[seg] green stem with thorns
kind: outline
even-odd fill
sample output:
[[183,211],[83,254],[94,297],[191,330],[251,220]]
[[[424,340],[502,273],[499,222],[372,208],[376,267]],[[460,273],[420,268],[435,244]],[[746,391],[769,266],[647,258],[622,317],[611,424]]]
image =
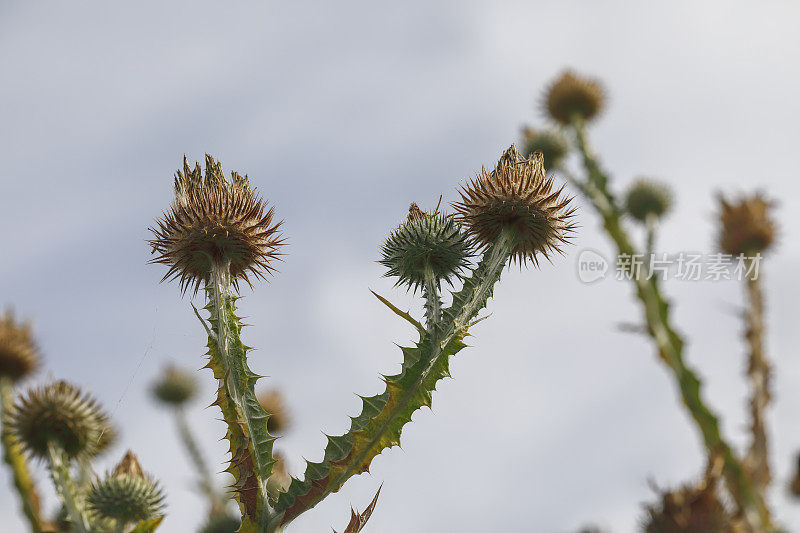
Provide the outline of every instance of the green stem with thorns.
[[368,471],[371,461],[386,448],[399,445],[402,429],[417,409],[431,405],[433,390],[440,379],[449,376],[449,359],[465,346],[462,341],[480,310],[484,308],[511,254],[515,240],[513,230],[506,229],[484,254],[482,259],[470,277],[465,280],[461,290],[453,294],[452,306],[441,311],[441,320],[433,333],[380,296],[375,295],[396,313],[412,324],[421,336],[415,347],[401,347],[404,357],[400,374],[383,377],[387,389],[378,395],[362,398],[362,412],[352,418],[350,430],[342,436],[329,436],[323,459],[320,463],[308,462],[303,480],[293,478],[286,491],[279,495],[275,509],[274,525],[285,525],[341,488],[352,476]]
[[91,533],[91,528],[83,501],[72,480],[70,472],[70,465],[65,453],[57,444],[50,442],[48,448],[49,467],[56,492],[68,515],[73,529],[75,533]]
[[254,391],[254,386],[259,377],[248,368],[246,355],[249,350],[240,339],[242,325],[236,311],[235,302],[237,298],[232,288],[232,283],[228,265],[219,265],[212,270],[212,278],[206,289],[211,328],[206,328],[209,335],[208,349],[209,361],[207,367],[211,368],[219,382],[216,404],[222,411],[224,419],[228,426],[226,437],[229,441],[231,457],[228,470],[236,479],[232,488],[243,516],[240,531],[255,532],[268,531],[271,512],[267,482],[272,472],[272,467],[275,462],[272,451],[274,439],[267,431],[268,415],[259,404]]
[[[727,485],[740,513],[756,531],[772,531],[773,527],[767,506],[731,448],[721,435],[718,418],[701,397],[701,382],[698,376],[685,362],[683,356],[684,339],[673,329],[669,316],[669,304],[662,296],[655,278],[648,280],[634,272],[631,277],[636,289],[636,295],[642,304],[649,334],[658,348],[660,356],[674,375],[684,404],[700,430],[705,445],[709,453],[719,453],[724,461],[723,472]],[[601,168],[586,139],[585,122],[578,117],[574,117],[572,124],[578,149],[581,155],[587,178],[582,184],[581,188],[601,216],[605,230],[614,241],[620,255],[634,256],[636,251],[621,224],[622,212],[608,186],[608,177]]]
[[434,276],[432,268],[428,265],[425,270],[425,281],[423,289],[423,293],[425,300],[425,309],[426,323],[428,332],[432,334],[437,324],[441,321],[442,305],[440,297],[440,289]]
[[6,418],[13,405],[13,384],[9,378],[3,377],[0,381],[0,438],[2,442],[4,462],[10,467],[14,486],[21,500],[23,512],[28,521],[33,533],[42,533],[42,525],[39,495],[21,448],[12,435],[7,425]]

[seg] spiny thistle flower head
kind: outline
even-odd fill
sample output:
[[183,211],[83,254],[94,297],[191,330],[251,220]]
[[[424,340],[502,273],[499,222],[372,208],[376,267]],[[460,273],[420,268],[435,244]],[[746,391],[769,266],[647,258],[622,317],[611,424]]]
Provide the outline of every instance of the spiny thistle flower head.
[[524,155],[529,158],[536,152],[541,152],[543,159],[543,163],[546,169],[552,170],[559,167],[569,151],[569,145],[564,135],[556,130],[537,130],[527,128],[523,129]]
[[721,502],[714,488],[703,486],[698,487],[684,487],[673,492],[667,492],[662,495],[661,504],[647,507],[647,515],[644,520],[642,530],[647,533],[735,533],[739,531],[737,522]]
[[564,187],[554,190],[554,179],[546,177],[541,154],[536,153],[526,160],[513,144],[503,155],[493,171],[482,170],[479,174],[460,190],[461,201],[453,204],[459,219],[475,243],[482,248],[488,248],[495,242],[504,230],[510,230],[514,238],[512,256],[519,264],[531,260],[537,267],[540,254],[548,260],[553,252],[563,253],[561,246],[569,243],[569,237],[576,227],[572,220],[576,208],[569,206],[572,198],[562,194]]
[[64,381],[57,381],[46,385],[30,389],[27,394],[19,398],[9,414],[9,423],[12,433],[25,450],[34,456],[41,458],[48,458],[50,444],[57,446],[70,458],[95,455],[103,432],[109,425],[109,418],[94,399],[88,393],[84,393],[76,386]]
[[12,381],[16,382],[29,375],[38,368],[40,360],[40,356],[32,335],[30,324],[16,321],[12,311],[8,310],[0,315],[0,378],[8,378]]
[[211,280],[213,269],[227,266],[236,289],[241,279],[250,284],[249,275],[264,279],[266,274],[275,271],[271,262],[280,255],[277,250],[283,242],[279,234],[280,222],[274,223],[274,208],[266,209],[266,202],[250,188],[248,177],[232,172],[230,180],[226,180],[221,167],[210,155],[206,155],[204,175],[198,163],[191,169],[185,156],[183,172],[178,171],[175,178],[175,198],[168,211],[157,222],[157,228],[149,228],[156,238],[149,242],[157,256],[152,262],[166,264],[169,268],[163,279],[179,279],[183,290],[193,285],[194,291]]
[[672,194],[669,188],[664,184],[653,180],[641,178],[637,180],[631,185],[626,194],[625,203],[627,212],[636,220],[644,223],[650,215],[660,218],[666,214],[670,210],[672,203]]
[[89,490],[87,497],[87,502],[89,510],[101,518],[112,519],[122,523],[128,523],[151,519],[158,515],[164,509],[164,496],[158,484],[149,475],[145,474],[134,454],[128,451],[122,461],[103,479],[93,484]]
[[601,112],[605,101],[605,93],[601,84],[596,80],[584,77],[568,70],[552,83],[547,90],[545,100],[545,108],[550,117],[560,124],[569,125],[575,115],[588,122]]
[[750,255],[767,251],[774,241],[777,229],[771,214],[771,210],[774,204],[759,193],[752,196],[739,198],[737,202],[730,202],[720,195],[719,199],[720,207],[719,220],[720,226],[719,245],[722,251],[729,254],[737,255],[741,254]]
[[407,219],[391,233],[382,246],[380,263],[388,268],[387,277],[398,277],[397,284],[416,290],[425,284],[427,271],[432,277],[438,287],[443,280],[452,284],[453,278],[460,278],[463,271],[468,265],[468,260],[471,255],[471,247],[467,237],[457,222],[451,217],[437,212],[427,213],[423,211],[415,204],[411,204]]
[[159,378],[151,387],[151,391],[155,399],[163,404],[173,407],[178,407],[183,405],[192,399],[197,394],[197,381],[194,374],[180,369],[173,366],[168,366],[163,372]]
[[285,432],[290,425],[290,418],[285,403],[283,395],[278,389],[272,389],[261,393],[258,397],[259,405],[270,415],[267,424],[267,429],[270,434],[275,435]]

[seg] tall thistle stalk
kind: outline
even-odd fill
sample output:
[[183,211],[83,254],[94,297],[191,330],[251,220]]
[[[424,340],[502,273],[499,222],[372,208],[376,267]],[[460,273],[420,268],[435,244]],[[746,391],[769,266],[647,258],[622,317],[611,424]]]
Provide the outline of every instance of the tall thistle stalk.
[[243,517],[241,531],[267,531],[272,513],[267,486],[274,462],[272,447],[274,439],[267,431],[268,415],[259,404],[254,392],[254,386],[259,377],[249,369],[246,356],[248,349],[240,339],[242,324],[234,311],[239,281],[250,283],[249,276],[263,278],[275,268],[269,263],[277,257],[281,240],[278,234],[279,223],[273,223],[273,209],[266,210],[265,203],[250,187],[247,177],[232,172],[230,181],[225,178],[219,163],[206,156],[205,175],[198,164],[192,170],[184,157],[184,169],[175,176],[175,199],[168,213],[158,223],[151,245],[159,255],[154,261],[170,267],[164,278],[178,278],[184,290],[193,286],[195,293],[202,285],[207,298],[208,324],[200,317],[208,335],[208,365],[218,382],[216,405],[220,408],[228,428],[226,436],[230,446],[229,472],[234,476],[233,491]]
[[749,404],[751,439],[744,463],[758,490],[763,494],[771,479],[768,437],[766,426],[766,410],[771,401],[771,365],[764,347],[764,298],[762,288],[761,254],[770,250],[776,232],[775,224],[770,215],[771,203],[758,195],[740,198],[737,202],[730,202],[720,197],[719,223],[720,227],[719,246],[723,252],[739,258],[748,267],[745,278],[746,297],[745,324],[745,339],[748,350],[746,373],[751,388]]
[[[628,273],[642,307],[648,333],[656,346],[660,357],[674,377],[684,404],[699,429],[709,456],[718,454],[723,459],[723,476],[740,513],[755,531],[769,531],[773,528],[769,511],[760,493],[730,446],[721,434],[717,415],[708,407],[701,393],[701,382],[697,374],[685,361],[683,355],[684,340],[674,328],[669,315],[669,304],[662,295],[655,276],[649,279],[633,270]],[[633,257],[638,253],[622,223],[623,210],[610,189],[608,176],[599,163],[587,140],[586,123],[600,113],[605,98],[599,83],[568,72],[552,84],[547,93],[545,104],[548,112],[553,119],[570,129],[586,175],[584,179],[577,180],[577,184],[600,216],[605,230],[614,242],[620,256]]]
[[212,472],[206,459],[201,450],[187,418],[186,407],[197,395],[198,389],[194,373],[183,370],[173,366],[169,366],[161,372],[158,378],[151,386],[151,391],[155,400],[170,410],[174,420],[179,436],[194,469],[199,478],[198,485],[200,489],[207,498],[209,503],[209,518],[225,513],[227,505],[230,500],[229,495],[218,489],[214,481]]
[[232,456],[229,469],[236,479],[233,489],[237,495],[245,518],[263,530],[270,521],[270,507],[267,483],[272,474],[274,437],[266,430],[269,416],[260,405],[254,391],[254,386],[259,377],[248,368],[246,355],[248,348],[240,341],[241,323],[235,313],[236,296],[232,289],[229,264],[221,264],[213,268],[212,281],[207,287],[208,303],[206,308],[210,313],[211,329],[209,333],[209,366],[220,382],[218,401],[228,424]]

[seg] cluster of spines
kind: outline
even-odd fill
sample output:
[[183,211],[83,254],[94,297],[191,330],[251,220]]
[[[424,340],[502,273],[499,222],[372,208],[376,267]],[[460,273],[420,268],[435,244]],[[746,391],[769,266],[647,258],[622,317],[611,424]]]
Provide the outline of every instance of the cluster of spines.
[[178,172],[175,178],[175,199],[169,210],[150,230],[155,238],[149,241],[157,257],[151,262],[164,264],[169,267],[163,279],[178,279],[184,291],[191,287],[197,292],[201,286],[210,282],[212,269],[216,266],[227,265],[231,273],[231,282],[236,289],[240,280],[250,284],[249,275],[262,279],[275,270],[271,262],[281,254],[277,251],[283,242],[279,234],[280,222],[274,223],[274,208],[266,209],[266,202],[250,188],[248,178],[233,172],[230,181],[226,180],[219,163],[207,154],[205,179],[198,164],[193,171],[184,157],[184,172]]

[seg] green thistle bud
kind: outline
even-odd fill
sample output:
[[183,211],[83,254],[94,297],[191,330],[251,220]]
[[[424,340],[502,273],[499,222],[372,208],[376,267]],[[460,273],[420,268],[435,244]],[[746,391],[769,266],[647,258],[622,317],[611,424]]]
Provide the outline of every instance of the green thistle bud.
[[68,457],[89,456],[96,454],[103,430],[109,426],[109,420],[96,401],[89,395],[84,393],[77,387],[64,381],[57,382],[29,390],[27,394],[19,399],[9,414],[9,424],[12,432],[23,448],[33,455],[42,458],[47,458],[50,443],[55,444],[65,452]]
[[168,366],[158,380],[151,386],[151,391],[155,399],[163,404],[173,407],[178,407],[183,405],[192,399],[197,394],[197,382],[194,374],[177,368],[172,366]]
[[777,228],[770,211],[774,204],[760,195],[756,194],[749,197],[743,197],[734,203],[729,203],[723,196],[719,197],[720,208],[719,219],[720,225],[719,248],[726,253],[737,255],[741,254],[750,255],[767,251],[771,246],[775,239]]
[[241,523],[240,519],[230,514],[225,513],[211,516],[199,533],[235,533],[239,530]]
[[554,190],[554,179],[546,177],[541,154],[537,153],[528,159],[524,159],[513,144],[503,155],[494,170],[488,173],[485,169],[459,191],[462,201],[453,204],[463,225],[476,244],[485,249],[492,245],[504,229],[513,229],[515,241],[512,253],[513,258],[520,263],[530,260],[537,266],[539,254],[548,259],[552,252],[562,253],[561,244],[567,244],[576,224],[571,221],[576,209],[570,206],[571,197],[562,196],[563,187]]
[[123,523],[137,522],[153,518],[159,514],[164,508],[164,497],[157,483],[144,473],[135,456],[129,451],[115,469],[102,480],[92,485],[87,496],[87,502],[89,509],[99,517]]
[[523,131],[524,139],[524,155],[529,159],[534,153],[539,152],[542,154],[544,167],[551,170],[559,167],[568,153],[569,147],[568,143],[564,135],[558,131],[554,130],[535,130],[527,128]]
[[670,210],[672,202],[672,195],[670,189],[664,184],[652,180],[644,179],[639,179],[633,183],[626,193],[625,205],[628,213],[636,220],[642,222],[646,222],[648,216],[662,217]]
[[598,81],[580,76],[571,71],[566,71],[550,85],[547,91],[545,101],[545,108],[550,117],[557,122],[568,126],[576,115],[587,122],[597,116],[603,108],[605,100],[604,90]]
[[8,378],[12,381],[16,382],[34,372],[39,365],[40,356],[31,332],[30,324],[16,322],[12,311],[8,310],[0,316],[0,378]]
[[175,178],[175,201],[171,204],[169,212],[157,221],[158,228],[149,228],[155,237],[150,243],[153,253],[160,254],[152,262],[165,264],[169,269],[163,279],[179,279],[184,292],[190,285],[197,291],[201,285],[210,281],[212,268],[225,265],[229,267],[234,287],[238,289],[239,279],[249,283],[249,275],[264,279],[266,274],[274,271],[271,261],[281,255],[276,251],[283,242],[278,233],[280,222],[273,223],[274,212],[272,208],[266,211],[266,202],[251,189],[247,177],[233,172],[230,181],[226,180],[220,164],[207,154],[204,176],[198,163],[192,170],[185,157],[183,172],[179,171]]
[[257,398],[262,408],[270,415],[267,424],[267,430],[272,435],[276,435],[285,432],[290,425],[290,416],[286,407],[283,395],[279,390],[273,389],[261,393]]
[[467,267],[471,249],[467,238],[456,221],[451,217],[436,213],[431,214],[421,211],[416,204],[411,204],[408,219],[392,232],[381,248],[382,259],[378,261],[389,269],[385,276],[398,278],[397,285],[405,285],[415,290],[424,285],[426,272],[430,270],[437,285],[444,281],[451,283],[452,278],[460,278],[462,270]]

